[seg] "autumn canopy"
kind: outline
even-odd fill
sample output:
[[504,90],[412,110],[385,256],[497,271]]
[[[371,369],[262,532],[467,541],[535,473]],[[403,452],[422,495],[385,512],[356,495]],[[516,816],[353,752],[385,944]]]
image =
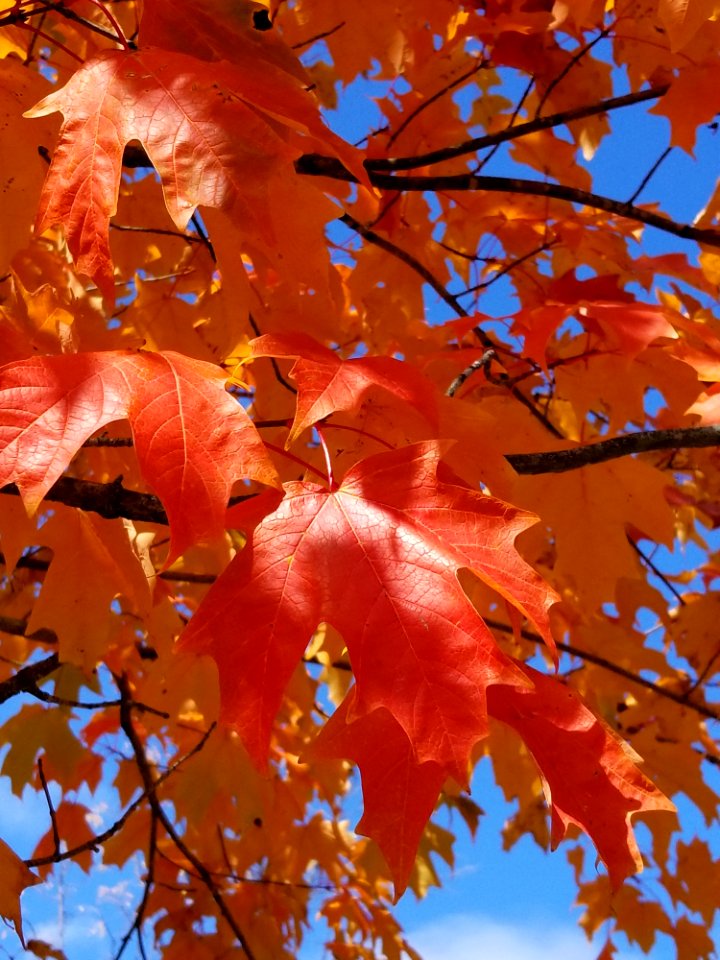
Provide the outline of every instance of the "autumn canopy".
[[[469,792],[474,766],[487,756],[512,810],[503,834],[508,848],[524,835],[570,859],[577,880],[580,921],[605,960],[624,937],[644,950],[675,940],[680,960],[710,959],[720,877],[712,833],[718,782],[720,540],[720,195],[712,178],[703,186],[702,207],[677,220],[673,194],[661,191],[663,165],[679,157],[690,171],[720,113],[720,4],[710,0],[344,0],[0,0],[0,673],[2,790],[40,803],[32,838],[0,820],[0,911],[32,954],[62,959],[64,943],[39,936],[32,908],[71,861],[75,869],[135,878],[132,906],[111,934],[111,954],[163,958],[293,958],[316,922],[334,958],[416,958],[391,909],[407,888],[419,898],[440,881],[439,858],[452,865],[454,834],[477,831],[483,797]],[[627,115],[659,124],[664,140],[634,182],[616,165],[609,190],[603,152],[628,132]]]

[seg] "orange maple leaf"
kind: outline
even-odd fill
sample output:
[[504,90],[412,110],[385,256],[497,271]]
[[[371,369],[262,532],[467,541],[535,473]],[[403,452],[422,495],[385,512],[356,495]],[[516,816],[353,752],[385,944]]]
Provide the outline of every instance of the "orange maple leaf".
[[139,139],[161,179],[167,208],[178,228],[184,230],[199,204],[228,211],[271,245],[274,237],[268,199],[275,175],[294,176],[292,162],[302,152],[298,133],[319,141],[336,156],[341,157],[367,185],[367,178],[360,162],[360,154],[325,128],[312,98],[298,78],[265,61],[209,64],[185,54],[155,48],[138,51],[106,51],[84,64],[63,88],[50,94],[24,115],[33,118],[62,111],[64,118],[59,141],[42,194],[36,227],[38,232],[62,222],[79,272],[94,278],[107,300],[114,301],[113,267],[109,246],[109,221],[116,211],[124,146]]
[[142,474],[166,506],[171,526],[170,562],[194,542],[213,539],[223,532],[227,503],[233,482],[244,477],[275,485],[277,476],[259,436],[241,405],[224,389],[225,375],[219,367],[173,353],[111,351],[34,358],[0,368],[0,485],[16,482],[28,510],[34,510],[84,442],[96,431],[112,421],[129,418]]

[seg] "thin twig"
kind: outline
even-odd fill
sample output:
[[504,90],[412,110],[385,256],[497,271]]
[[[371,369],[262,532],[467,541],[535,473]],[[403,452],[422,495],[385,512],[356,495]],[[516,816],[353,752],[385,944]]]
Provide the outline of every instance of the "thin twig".
[[487,60],[480,60],[472,66],[472,68],[446,84],[443,88],[437,91],[422,102],[406,116],[395,132],[388,138],[388,149],[402,133],[421,113],[448,93],[459,86],[474,75],[480,70],[487,66]]
[[684,598],[669,580],[667,576],[661,571],[650,557],[648,557],[635,540],[628,534],[626,538],[629,544],[639,557],[640,559],[663,584],[668,591],[676,598],[681,606],[685,606],[686,602]]
[[[513,128],[516,120],[535,82],[535,77],[531,76],[513,111],[508,124],[506,130]],[[494,144],[490,150],[476,165],[473,172],[477,173],[487,165],[500,148],[503,142],[499,141]]]
[[672,153],[672,146],[668,146],[661,154],[643,178],[639,185],[627,202],[633,205],[637,199],[666,158]]
[[156,851],[157,853],[157,835],[158,819],[153,809],[151,810],[147,857],[146,858],[147,870],[143,886],[143,893],[135,913],[132,924],[126,932],[115,955],[114,960],[120,960],[133,934],[137,934],[138,946],[143,960],[147,960],[142,937],[142,927],[154,880]]
[[[129,805],[121,816],[106,830],[87,841],[69,850],[63,851],[55,856],[47,856],[25,860],[25,864],[30,867],[42,866],[74,858],[80,854],[87,851],[97,852],[98,847],[120,831],[129,817],[137,810],[148,797],[147,791],[143,790],[139,796]],[[174,763],[155,780],[155,789],[176,772],[188,760],[202,749],[217,725],[214,721],[194,747]]]
[[466,288],[462,293],[457,294],[458,297],[468,295],[486,289],[527,261],[533,259],[543,252],[551,248],[557,241],[545,241],[540,245],[522,256],[508,263],[495,273],[488,279],[471,287]]
[[175,237],[183,240],[189,243],[195,243],[199,244],[203,243],[202,237],[166,228],[157,228],[120,224],[112,222],[109,225],[111,229],[121,232],[134,232],[165,236]]
[[[118,39],[112,32],[80,16],[62,2],[48,3],[28,11],[20,9],[13,10],[10,14],[0,18],[0,28],[10,25],[23,23],[35,16],[43,15],[50,11],[54,12],[63,17],[74,22],[116,44]],[[129,46],[133,46],[130,41]]]
[[333,27],[323,32],[317,34],[305,40],[292,45],[291,49],[296,50],[300,50],[312,45],[313,44],[332,35],[346,25],[346,21],[341,21]]
[[536,117],[540,116],[542,109],[552,92],[565,78],[569,73],[593,48],[598,42],[607,37],[615,25],[614,21],[610,24],[601,30],[598,35],[586,44],[579,50],[575,53],[564,67],[548,86],[542,96],[536,110]]
[[511,124],[503,130],[468,140],[460,144],[408,157],[368,159],[364,165],[371,172],[410,170],[432,165],[466,155],[544,130],[567,124],[571,122],[662,97],[670,88],[670,84],[661,84],[645,90],[599,101],[593,104],[574,108],[551,115],[537,118],[515,126]]
[[[339,220],[357,233],[370,243],[378,247],[404,263],[420,276],[435,292],[458,316],[465,317],[469,316],[456,297],[447,291],[444,285],[434,277],[431,271],[411,254],[403,250],[376,232],[366,227],[346,212]],[[484,346],[489,349],[494,349],[495,345],[489,340]]]
[[213,263],[217,263],[217,256],[214,247],[206,230],[205,229],[198,211],[196,210],[191,217],[191,221],[198,235],[199,240],[207,249]]
[[473,373],[486,367],[497,355],[494,350],[490,349],[484,352],[482,356],[474,361],[461,372],[452,382],[446,390],[446,396],[453,397],[457,391]]
[[[111,700],[92,702],[84,702],[56,696],[48,693],[36,686],[25,691],[40,701],[50,704],[71,707],[75,709],[94,710],[118,707],[122,704],[120,700]],[[137,701],[133,701],[133,707],[143,712],[165,719],[169,719],[171,714]]]
[[46,801],[51,821],[54,850],[55,855],[59,853],[61,840],[57,820],[56,812],[53,805],[43,767],[43,763],[42,756],[38,756],[37,762],[39,777]]
[[[294,395],[297,395],[297,389],[285,379],[281,372],[276,359],[271,357],[270,359],[275,376],[279,383]],[[253,331],[256,337],[262,336],[260,329],[251,313],[248,316],[248,320]]]

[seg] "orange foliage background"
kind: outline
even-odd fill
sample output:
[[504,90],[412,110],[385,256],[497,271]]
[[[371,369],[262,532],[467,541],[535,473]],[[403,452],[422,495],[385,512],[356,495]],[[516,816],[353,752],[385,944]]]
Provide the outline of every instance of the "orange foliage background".
[[[622,110],[649,111],[669,121],[669,149],[693,156],[699,132],[720,110],[720,6],[711,0],[388,0],[185,0],[0,0],[0,617],[3,774],[18,797],[28,788],[46,800],[35,849],[22,860],[0,818],[0,911],[34,955],[63,957],[61,946],[23,937],[20,894],[72,860],[87,873],[142,858],[142,885],[116,955],[294,957],[316,913],[326,924],[332,957],[418,957],[391,912],[405,888],[422,898],[453,854],[447,815],[475,834],[481,810],[467,790],[474,763],[487,754],[513,813],[503,832],[508,848],[528,833],[544,849],[560,842],[576,874],[582,926],[608,959],[619,932],[649,953],[661,933],[675,941],[680,960],[710,959],[719,880],[716,837],[720,648],[717,633],[720,341],[720,208],[715,184],[693,223],[676,222],[653,194],[653,168],[627,201],[595,192],[593,158]],[[370,87],[381,123],[353,146],[332,129]],[[344,814],[358,767],[365,811],[354,833]],[[117,808],[103,820],[85,799],[103,782]],[[674,253],[647,253],[645,237],[656,230],[675,238]],[[494,315],[491,288],[503,289],[508,314]],[[632,817],[645,824],[638,848]]]

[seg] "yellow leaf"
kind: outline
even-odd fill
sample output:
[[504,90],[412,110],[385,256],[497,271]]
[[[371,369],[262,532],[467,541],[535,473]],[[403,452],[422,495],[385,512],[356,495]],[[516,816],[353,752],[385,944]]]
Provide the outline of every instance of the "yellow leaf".
[[16,931],[24,948],[25,944],[23,936],[21,916],[20,895],[25,888],[41,882],[39,878],[28,869],[23,862],[4,841],[0,840],[0,904],[0,913],[5,919],[13,922]]
[[667,32],[673,52],[680,50],[693,38],[703,24],[714,16],[720,7],[716,0],[659,0],[658,12]]

